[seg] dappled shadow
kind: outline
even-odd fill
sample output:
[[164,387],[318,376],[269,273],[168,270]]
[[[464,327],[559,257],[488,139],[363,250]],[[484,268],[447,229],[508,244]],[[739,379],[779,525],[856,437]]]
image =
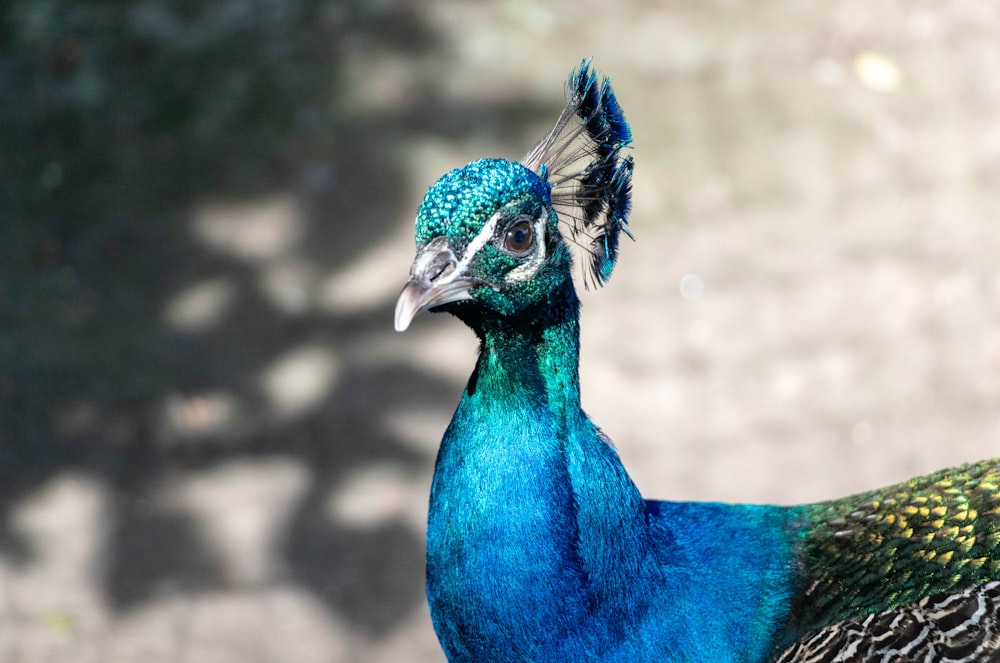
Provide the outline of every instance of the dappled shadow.
[[[455,400],[454,386],[388,357],[379,363],[340,361],[337,352],[388,331],[392,301],[374,302],[355,314],[324,310],[294,287],[291,299],[271,296],[262,282],[272,268],[325,274],[374,249],[411,212],[403,203],[409,185],[399,154],[398,137],[416,132],[454,137],[475,131],[484,117],[503,133],[519,133],[527,119],[552,112],[514,98],[500,108],[474,101],[441,108],[437,91],[427,86],[372,115],[352,106],[349,63],[358,57],[431,57],[441,48],[440,39],[421,17],[419,2],[234,1],[204,4],[175,0],[34,3],[26,0],[8,3],[0,28],[0,86],[11,103],[0,108],[0,209],[5,210],[0,248],[0,555],[19,564],[33,559],[32,545],[10,518],[22,502],[54,476],[69,471],[97,477],[109,492],[112,506],[103,550],[103,593],[112,609],[126,610],[167,593],[188,594],[230,588],[242,582],[212,548],[194,515],[164,497],[167,488],[234,459],[291,458],[308,470],[307,484],[294,509],[280,556],[295,581],[315,592],[332,611],[369,633],[386,632],[422,599],[423,543],[411,527],[393,521],[364,529],[337,523],[327,514],[326,495],[355,470],[382,460],[425,470],[431,460],[385,430],[387,414]],[[302,347],[312,348],[317,362],[330,357],[330,388],[305,408],[282,413],[280,387],[261,386],[269,370]],[[294,215],[292,239],[247,240],[241,216],[260,203]],[[206,323],[171,324],[169,312],[180,294],[206,285],[226,302]],[[228,415],[215,426],[213,397]],[[394,278],[401,281],[408,265],[400,264]]]
[[191,519],[176,513],[137,513],[135,508],[117,515],[116,523],[118,527],[109,540],[109,573],[106,579],[108,596],[115,606],[127,607],[164,594],[175,592],[201,592],[215,590],[225,587],[225,573],[222,563],[204,543]]

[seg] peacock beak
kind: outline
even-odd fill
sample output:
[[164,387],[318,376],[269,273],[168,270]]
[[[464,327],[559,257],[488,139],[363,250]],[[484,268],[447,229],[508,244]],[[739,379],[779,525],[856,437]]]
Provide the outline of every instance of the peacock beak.
[[404,332],[418,313],[427,309],[449,303],[471,299],[470,289],[478,285],[478,281],[462,275],[457,259],[444,237],[438,237],[427,244],[417,255],[411,267],[410,278],[404,286],[397,302],[395,310],[395,330]]

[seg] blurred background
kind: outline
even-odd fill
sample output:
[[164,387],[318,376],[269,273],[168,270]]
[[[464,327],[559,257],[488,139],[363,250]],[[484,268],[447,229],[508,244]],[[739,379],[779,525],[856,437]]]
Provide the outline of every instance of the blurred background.
[[441,661],[423,597],[423,527],[435,449],[474,362],[475,340],[458,322],[422,315],[404,336],[392,332],[392,308],[412,258],[412,218],[425,189],[444,171],[483,156],[521,157],[543,135],[562,107],[565,78],[584,56],[612,77],[635,135],[634,234],[608,287],[584,294],[584,407],[612,438],[648,497],[789,503],[830,498],[1000,452],[1000,6],[975,0],[710,1],[338,0],[9,0],[0,7],[0,459],[0,663]]

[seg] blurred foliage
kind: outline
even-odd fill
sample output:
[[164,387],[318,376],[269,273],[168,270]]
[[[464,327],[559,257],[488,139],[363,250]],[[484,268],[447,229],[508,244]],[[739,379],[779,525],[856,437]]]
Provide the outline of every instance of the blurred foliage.
[[[0,242],[0,477],[23,482],[33,466],[43,470],[55,461],[92,453],[106,442],[73,447],[53,429],[54,413],[78,410],[77,419],[96,403],[100,412],[117,412],[101,435],[122,439],[134,438],[153,397],[170,384],[177,387],[209,381],[215,368],[208,351],[191,354],[191,339],[180,338],[156,323],[163,295],[219,257],[205,255],[188,238],[188,215],[198,199],[255,195],[296,185],[303,163],[325,160],[348,141],[335,139],[350,119],[341,116],[340,65],[346,54],[362,49],[414,50],[430,41],[406,4],[308,0],[224,0],[206,3],[181,0],[14,0],[5,5],[0,23],[0,89],[8,102],[0,106],[0,203],[4,241]],[[389,39],[406,25],[406,39]]]
[[[317,283],[382,242],[399,222],[409,183],[400,135],[478,132],[484,115],[503,131],[521,131],[520,119],[539,110],[516,96],[504,104],[455,103],[442,115],[439,91],[411,73],[384,84],[396,93],[373,113],[357,104],[357,63],[393,63],[435,56],[441,41],[415,0],[12,0],[0,11],[0,142],[0,564],[40,562],[46,553],[17,512],[62,477],[84,476],[106,494],[99,526],[84,536],[97,539],[102,572],[91,578],[105,608],[123,612],[167,594],[245,590],[192,508],[176,504],[178,487],[205,471],[278,459],[309,470],[275,535],[278,563],[261,571],[267,581],[300,586],[363,631],[384,634],[422,602],[422,554],[419,533],[397,520],[366,528],[330,520],[328,497],[353,470],[382,462],[422,468],[431,461],[384,427],[387,412],[425,409],[453,391],[445,382],[389,358],[352,362],[346,352],[391,331],[391,302],[372,301],[361,312],[321,307],[306,284],[299,308],[283,308],[262,284],[273,267],[304,270]],[[199,239],[198,222],[220,208],[232,222],[219,232],[240,233],[246,215],[295,226],[295,240],[269,264]],[[320,397],[293,417],[276,414],[260,381],[290,356],[325,357],[329,368]],[[166,319],[172,303],[207,284],[224,283],[233,303],[209,325],[185,330]],[[204,414],[207,393],[231,406],[227,428],[178,428]],[[221,501],[243,499],[222,490]],[[40,582],[66,583],[52,574]]]

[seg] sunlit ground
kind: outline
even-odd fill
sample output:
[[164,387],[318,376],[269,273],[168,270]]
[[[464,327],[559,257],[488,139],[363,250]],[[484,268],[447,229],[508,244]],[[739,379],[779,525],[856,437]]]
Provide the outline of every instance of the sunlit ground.
[[612,77],[635,134],[634,234],[608,287],[584,296],[583,405],[612,438],[642,491],[649,497],[787,503],[835,497],[1000,452],[1000,70],[1000,10],[982,1],[708,2],[252,2],[93,2],[14,0],[0,24],[0,285],[0,663],[442,661],[423,599],[423,527],[435,449],[474,360],[475,340],[456,321],[423,315],[404,336],[392,332],[392,307],[412,257],[412,217],[425,188],[444,171],[483,156],[521,157],[560,110],[565,76],[586,55]]

